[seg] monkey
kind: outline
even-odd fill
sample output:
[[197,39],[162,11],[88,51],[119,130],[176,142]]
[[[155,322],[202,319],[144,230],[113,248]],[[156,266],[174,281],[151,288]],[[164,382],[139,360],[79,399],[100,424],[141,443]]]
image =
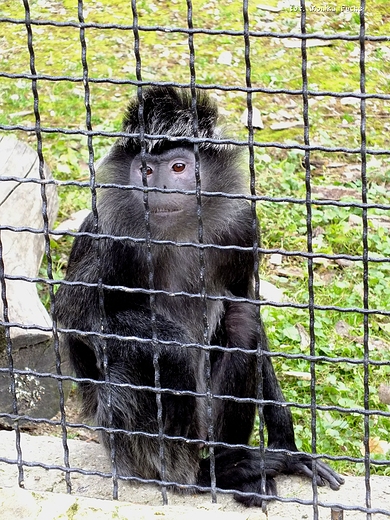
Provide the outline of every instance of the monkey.
[[[220,129],[217,105],[204,91],[197,90],[195,97],[187,90],[166,86],[148,86],[129,102],[123,121],[123,134],[115,142],[97,170],[99,188],[96,210],[87,217],[74,240],[65,278],[56,294],[55,311],[60,329],[61,347],[69,356],[79,382],[84,414],[102,429],[102,443],[110,453],[114,444],[118,474],[166,484],[174,489],[204,490],[211,487],[213,478],[218,489],[233,490],[235,499],[247,506],[261,506],[264,499],[277,493],[274,477],[282,473],[305,475],[338,490],[344,479],[321,460],[316,460],[314,474],[312,457],[297,450],[291,412],[285,401],[270,358],[266,333],[256,304],[253,242],[258,239],[258,222],[245,195],[245,179],[239,147],[227,144]],[[268,445],[262,453],[248,445],[261,398],[266,403],[261,406],[268,435]],[[211,456],[216,476],[211,477]]]

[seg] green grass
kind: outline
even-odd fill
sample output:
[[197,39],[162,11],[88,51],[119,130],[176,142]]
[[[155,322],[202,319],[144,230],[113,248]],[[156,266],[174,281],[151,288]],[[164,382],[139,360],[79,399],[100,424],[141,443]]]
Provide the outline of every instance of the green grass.
[[[363,414],[347,410],[362,410],[364,406],[363,383],[363,317],[357,312],[317,311],[315,315],[315,354],[331,358],[346,357],[359,363],[323,361],[315,362],[317,404],[324,406],[342,406],[347,412],[332,410],[317,411],[317,451],[337,456],[344,455],[360,457],[364,433]],[[308,89],[319,92],[358,92],[360,88],[359,41],[333,40],[331,46],[308,48]],[[242,36],[195,34],[194,41],[196,52],[196,76],[199,84],[245,87],[244,40]],[[302,89],[301,54],[300,48],[286,48],[283,39],[260,36],[251,38],[251,85],[265,89]],[[135,80],[134,33],[115,28],[86,29],[89,76],[94,80],[104,78],[126,81]],[[321,146],[360,148],[360,104],[343,104],[340,98],[311,96],[310,101],[310,142]],[[143,79],[189,83],[188,42],[185,33],[140,30],[140,47]],[[316,253],[362,255],[362,211],[356,208],[312,205],[313,249]],[[303,153],[268,146],[256,148],[257,194],[306,199]],[[38,74],[77,78],[82,76],[80,33],[77,27],[32,26]],[[273,250],[307,251],[306,209],[304,204],[269,201],[259,203],[263,247]],[[42,127],[74,129],[86,129],[83,82],[66,79],[59,81],[38,80],[39,106]],[[314,264],[315,304],[351,309],[363,307],[363,265],[357,261],[345,267],[330,260]],[[361,201],[360,154],[313,151],[310,156],[312,187],[320,191],[330,186],[354,189],[343,201]],[[304,143],[302,126],[272,131],[271,124],[284,120],[280,110],[290,113],[291,121],[302,121],[302,98],[293,93],[260,92],[253,95],[253,103],[261,112],[266,129],[255,133],[257,143]],[[89,180],[88,155],[85,136],[43,132],[43,151],[45,159],[58,181]],[[302,340],[302,330],[309,330],[308,309],[264,307],[263,314],[273,352],[302,355],[309,354],[308,342]],[[133,86],[105,81],[91,84],[93,130],[118,131],[126,101],[134,92]],[[369,358],[383,363],[369,368],[370,407],[388,412],[389,408],[379,402],[377,390],[381,383],[389,383],[390,317],[375,313],[369,317],[370,341]],[[260,275],[284,290],[285,301],[308,305],[308,261],[298,255],[284,256],[282,268],[272,265],[269,255],[265,255]],[[1,77],[0,82],[0,124],[34,126],[33,99],[30,80]],[[242,5],[238,0],[225,2],[194,0],[194,26],[199,28],[243,30]],[[3,21],[0,25],[1,71],[13,74],[30,73],[25,26]],[[276,357],[275,365],[288,401],[310,405],[310,381],[298,373],[308,374],[311,366],[307,360]],[[140,26],[187,28],[185,2],[168,0],[156,2],[137,1]],[[340,5],[356,6],[356,1],[331,2],[337,13],[307,12],[307,32],[358,36],[359,32],[359,14],[340,15]],[[373,94],[389,93],[390,51],[388,42],[368,41],[366,45],[366,92]],[[250,2],[250,30],[287,34],[299,32],[300,14],[286,9],[278,13],[263,12]],[[388,148],[389,100],[371,99],[366,101],[367,119],[367,147],[378,150]],[[126,0],[84,1],[86,22],[132,25],[131,3]],[[388,204],[390,162],[389,155],[369,155],[367,171],[369,202]],[[369,249],[371,257],[390,258],[389,210],[369,209]],[[246,104],[246,94],[217,90],[218,102],[232,136],[245,140],[248,134],[239,121]],[[390,264],[369,262],[369,308],[390,311],[388,283]],[[77,22],[77,1],[30,0],[32,19]],[[375,0],[369,4],[366,14],[366,31],[371,36],[387,36],[390,31],[387,0]],[[90,204],[90,191],[61,185],[59,221]],[[292,407],[299,447],[311,451],[310,410]],[[63,239],[53,244],[54,274],[59,279],[63,274],[72,240]],[[390,429],[390,416],[371,415],[369,437],[387,441]],[[18,19],[24,19],[22,2],[3,0],[0,15]],[[112,142],[109,138],[95,137],[93,141],[96,160],[104,154]],[[342,471],[359,475],[364,465],[338,461],[335,466]],[[14,130],[10,132],[36,146],[35,133]],[[218,56],[224,51],[232,52],[232,66],[218,64]],[[390,466],[373,466],[373,472],[390,474]],[[42,286],[42,297],[48,302],[48,294]],[[340,334],[340,321],[348,330]],[[386,454],[374,454],[373,458],[386,458]]]

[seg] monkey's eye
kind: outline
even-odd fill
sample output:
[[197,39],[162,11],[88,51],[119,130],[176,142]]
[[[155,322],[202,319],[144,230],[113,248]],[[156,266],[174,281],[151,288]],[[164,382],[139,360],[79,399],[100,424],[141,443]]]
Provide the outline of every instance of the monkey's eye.
[[[146,169],[146,173],[147,175],[151,175],[153,173],[153,169],[149,166],[147,164]],[[141,174],[142,172],[142,165],[140,168]]]
[[174,165],[173,163],[172,170],[176,173],[182,173],[185,169],[186,166],[185,163],[175,163]]

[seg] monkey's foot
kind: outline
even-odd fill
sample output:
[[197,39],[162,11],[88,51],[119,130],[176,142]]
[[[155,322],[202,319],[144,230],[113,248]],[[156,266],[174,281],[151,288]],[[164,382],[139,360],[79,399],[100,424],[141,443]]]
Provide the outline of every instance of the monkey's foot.
[[[280,474],[296,474],[314,478],[313,467],[313,459],[308,455],[298,452],[289,453],[267,450],[262,456],[259,452],[246,449],[236,448],[238,449],[223,449],[215,454],[215,467],[216,483],[218,488],[237,491],[234,495],[235,500],[247,506],[254,506],[261,507],[265,501],[273,498],[278,494],[274,477]],[[345,480],[326,464],[318,459],[315,463],[316,469],[316,484],[322,487],[327,481],[332,489],[337,491]],[[208,458],[201,461],[198,481],[201,486],[210,486],[210,460]]]
[[[304,475],[312,479],[314,478],[313,465],[313,458],[303,453],[297,452],[298,453],[285,454],[287,468],[284,473]],[[332,490],[339,490],[341,485],[344,483],[344,479],[328,465],[320,460],[318,458],[315,462],[316,474],[316,482],[318,486],[324,486],[327,482]]]

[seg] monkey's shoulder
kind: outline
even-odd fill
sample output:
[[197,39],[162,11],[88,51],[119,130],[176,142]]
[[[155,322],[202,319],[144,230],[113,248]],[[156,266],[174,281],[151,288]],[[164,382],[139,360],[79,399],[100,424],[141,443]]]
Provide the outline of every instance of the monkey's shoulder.
[[212,227],[211,226],[210,241],[222,246],[234,246],[249,247],[253,245],[253,241],[258,234],[258,220],[256,215],[252,210],[249,204],[245,202],[235,211],[228,212],[224,215],[224,219],[219,216],[218,226]]

